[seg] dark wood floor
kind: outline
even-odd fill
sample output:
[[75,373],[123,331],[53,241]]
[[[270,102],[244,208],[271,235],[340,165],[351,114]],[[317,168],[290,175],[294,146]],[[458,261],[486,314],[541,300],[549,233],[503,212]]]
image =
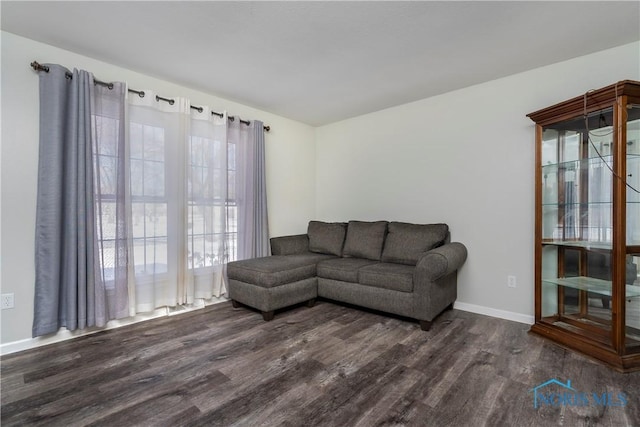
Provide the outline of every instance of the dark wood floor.
[[[145,322],[3,357],[1,361],[1,425],[73,426],[77,425],[152,426],[206,425],[273,426],[524,426],[537,425],[592,426],[640,426],[640,373],[621,374],[527,333],[529,326],[455,310],[440,315],[430,332],[421,332],[418,323],[321,301],[314,308],[299,307],[277,314],[274,321],[264,323],[260,314],[245,308],[233,309],[228,302],[195,312]],[[532,388],[552,378],[567,382],[582,393],[624,393],[629,402],[623,407],[597,405],[542,407],[534,409]]]

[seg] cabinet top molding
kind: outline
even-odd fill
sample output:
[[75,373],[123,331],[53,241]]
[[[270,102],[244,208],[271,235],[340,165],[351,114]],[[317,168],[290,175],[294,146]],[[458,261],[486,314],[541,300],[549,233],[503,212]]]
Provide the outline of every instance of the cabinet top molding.
[[[613,104],[618,96],[628,96],[631,103],[640,103],[640,81],[628,80],[624,80],[599,89],[589,91],[584,94],[546,108],[527,114],[527,116],[536,123],[543,126],[552,123],[554,123],[602,109]],[[585,109],[585,95],[586,97],[586,112]]]

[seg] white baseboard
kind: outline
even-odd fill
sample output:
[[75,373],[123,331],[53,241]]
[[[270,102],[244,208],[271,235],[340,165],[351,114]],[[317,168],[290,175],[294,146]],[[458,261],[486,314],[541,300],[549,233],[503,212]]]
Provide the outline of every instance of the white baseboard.
[[228,301],[225,297],[214,298],[205,302],[201,300],[197,303],[189,307],[182,306],[178,308],[174,308],[166,307],[157,309],[150,313],[146,313],[123,319],[109,321],[105,327],[99,328],[91,328],[75,331],[71,331],[61,328],[56,334],[40,337],[32,338],[1,344],[0,345],[0,355],[6,355],[17,352],[51,344],[79,337],[94,334],[106,330],[115,329],[127,325],[161,317],[171,316],[198,310],[210,305]]
[[491,308],[462,302],[454,302],[454,309],[456,309],[503,319],[531,325],[534,323],[534,316]]

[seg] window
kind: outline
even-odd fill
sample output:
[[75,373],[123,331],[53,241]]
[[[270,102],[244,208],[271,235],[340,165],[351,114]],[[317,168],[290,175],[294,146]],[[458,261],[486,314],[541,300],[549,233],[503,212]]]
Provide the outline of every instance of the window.
[[168,273],[168,206],[165,181],[165,133],[163,128],[139,123],[131,122],[130,127],[130,165],[132,232],[134,269],[136,276],[141,276]]
[[225,249],[225,243],[227,227],[225,211],[227,207],[227,178],[226,148],[223,141],[192,135],[189,142],[188,219],[187,229],[188,237],[188,265],[190,269],[206,268],[221,264],[229,260],[229,256]]

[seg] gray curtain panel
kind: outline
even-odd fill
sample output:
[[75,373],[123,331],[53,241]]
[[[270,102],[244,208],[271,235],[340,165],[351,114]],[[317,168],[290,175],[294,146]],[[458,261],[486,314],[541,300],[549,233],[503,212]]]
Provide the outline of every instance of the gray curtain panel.
[[256,157],[255,194],[254,195],[256,200],[255,205],[254,227],[256,231],[255,236],[256,257],[269,256],[270,248],[268,233],[267,197],[266,188],[266,173],[264,127],[264,122],[257,120],[253,120],[251,124],[253,128]]
[[236,145],[236,186],[237,220],[237,259],[239,260],[265,256],[269,255],[268,227],[267,212],[265,162],[265,147],[263,123],[257,120],[252,121],[249,126],[242,124],[238,119],[229,123],[229,143]]
[[[96,218],[94,159],[92,107],[95,103],[95,88],[93,76],[85,71],[74,70],[70,79],[66,74],[70,71],[58,65],[48,64],[50,72],[40,72],[40,136],[36,225],[36,245],[35,256],[36,278],[35,286],[33,336],[55,333],[61,326],[71,330],[96,325],[96,319],[103,323],[100,313],[104,311],[106,289],[100,264]],[[125,126],[121,119],[119,126]]]

